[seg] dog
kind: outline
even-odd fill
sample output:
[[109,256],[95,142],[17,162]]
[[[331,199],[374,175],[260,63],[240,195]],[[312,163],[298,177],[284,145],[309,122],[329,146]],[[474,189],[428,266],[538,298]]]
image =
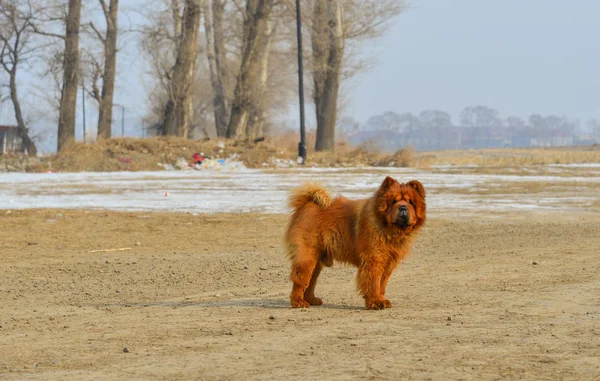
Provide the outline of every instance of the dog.
[[390,308],[392,304],[385,296],[387,284],[392,273],[403,259],[408,255],[414,238],[425,222],[426,218],[425,188],[417,179],[403,184],[388,176],[384,180],[373,196],[367,199],[351,200],[340,196],[333,199],[325,189],[316,184],[306,184],[292,191],[289,197],[288,207],[292,212],[285,237],[291,268],[290,280],[293,284],[290,300],[291,307],[298,308],[322,305],[323,300],[315,296],[315,287],[322,268],[332,266],[335,261],[353,265],[358,268],[357,279],[357,289],[364,298],[366,309],[375,310]]

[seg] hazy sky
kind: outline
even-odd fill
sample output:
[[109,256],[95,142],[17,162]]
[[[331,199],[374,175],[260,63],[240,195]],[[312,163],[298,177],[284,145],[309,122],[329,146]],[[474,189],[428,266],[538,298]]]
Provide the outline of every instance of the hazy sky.
[[600,34],[600,0],[412,0],[410,8],[397,19],[388,34],[377,42],[379,62],[374,71],[360,76],[352,91],[351,98],[354,108],[350,114],[362,122],[372,115],[389,110],[418,112],[426,108],[438,108],[450,112],[456,123],[458,114],[465,106],[483,104],[498,109],[502,116],[516,115],[525,118],[532,113],[567,115],[573,118],[587,119],[600,117],[600,51],[598,45]]
[[[420,113],[423,109],[434,108],[448,111],[457,123],[460,111],[467,106],[482,104],[498,109],[503,117],[515,115],[525,119],[532,113],[565,115],[585,121],[591,118],[600,118],[600,51],[598,47],[600,0],[412,0],[408,9],[394,20],[387,34],[364,48],[365,55],[376,54],[379,60],[371,71],[358,76],[347,86],[345,114],[363,122],[373,115],[387,111]],[[147,90],[142,81],[143,64],[133,35],[121,37],[115,102],[125,105],[127,130],[137,125],[145,113]],[[135,24],[140,18],[135,11],[145,0],[122,0],[121,25]],[[40,107],[39,88],[35,91],[22,91],[23,103]],[[0,123],[13,123],[11,104],[4,104],[0,109]],[[97,124],[97,113],[90,101],[86,111],[88,126]],[[115,133],[120,134],[120,109],[115,108]],[[24,72],[20,80],[32,83],[40,82],[37,77],[28,77]],[[290,119],[297,119],[297,106],[292,104]],[[53,126],[54,121],[39,120],[38,124]],[[79,107],[77,119],[80,124],[82,113]],[[79,123],[78,137],[82,129]],[[310,107],[306,113],[313,114]]]

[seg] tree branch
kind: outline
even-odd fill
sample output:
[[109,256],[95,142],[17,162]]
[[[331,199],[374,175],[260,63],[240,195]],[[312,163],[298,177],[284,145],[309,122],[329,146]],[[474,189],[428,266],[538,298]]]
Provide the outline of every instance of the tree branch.
[[92,29],[95,33],[99,40],[105,43],[105,38],[101,33],[96,27],[93,22],[89,22],[89,24],[88,24]]
[[246,12],[244,8],[239,2],[238,0],[232,0],[239,12],[245,17],[246,17]]
[[33,24],[32,25],[32,31],[36,34],[49,37],[58,38],[64,40],[66,36],[58,34],[50,32],[43,31],[39,29],[38,28],[38,27]]
[[106,19],[108,20],[110,18],[109,9],[104,0],[99,0],[101,6],[104,13]]

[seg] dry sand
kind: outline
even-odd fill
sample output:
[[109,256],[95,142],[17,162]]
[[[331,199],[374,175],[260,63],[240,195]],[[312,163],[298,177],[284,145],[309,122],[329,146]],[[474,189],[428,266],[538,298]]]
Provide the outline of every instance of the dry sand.
[[[326,304],[308,309],[288,309],[288,265],[281,246],[285,215],[208,215],[30,210],[0,214],[0,379],[94,379],[245,380],[249,379],[406,380],[501,379],[596,380],[600,378],[600,212],[550,215],[516,213],[449,218],[432,216],[408,259],[391,278],[388,295],[395,308],[382,311],[366,311],[354,287],[354,268],[336,266],[323,272],[316,292]],[[121,252],[90,252],[97,249],[132,248]]]

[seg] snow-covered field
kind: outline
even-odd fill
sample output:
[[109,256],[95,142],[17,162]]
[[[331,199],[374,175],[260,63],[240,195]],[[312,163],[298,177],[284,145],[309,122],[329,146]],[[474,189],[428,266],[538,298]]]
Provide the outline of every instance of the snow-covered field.
[[[428,204],[430,211],[439,213],[461,211],[560,210],[565,211],[588,208],[599,200],[600,175],[593,171],[592,176],[525,176],[435,173],[431,171],[396,168],[342,169],[307,168],[284,170],[253,170],[247,169],[225,172],[193,171],[34,174],[12,173],[0,174],[0,209],[45,208],[68,208],[157,211],[215,212],[248,212],[285,213],[286,195],[291,188],[306,181],[316,181],[331,189],[333,193],[353,198],[369,196],[388,173],[401,181],[420,180],[428,191]],[[554,185],[559,189],[555,192],[510,192],[511,186],[534,182]],[[482,193],[481,190],[496,190],[493,195]],[[563,166],[560,170],[569,170]]]

